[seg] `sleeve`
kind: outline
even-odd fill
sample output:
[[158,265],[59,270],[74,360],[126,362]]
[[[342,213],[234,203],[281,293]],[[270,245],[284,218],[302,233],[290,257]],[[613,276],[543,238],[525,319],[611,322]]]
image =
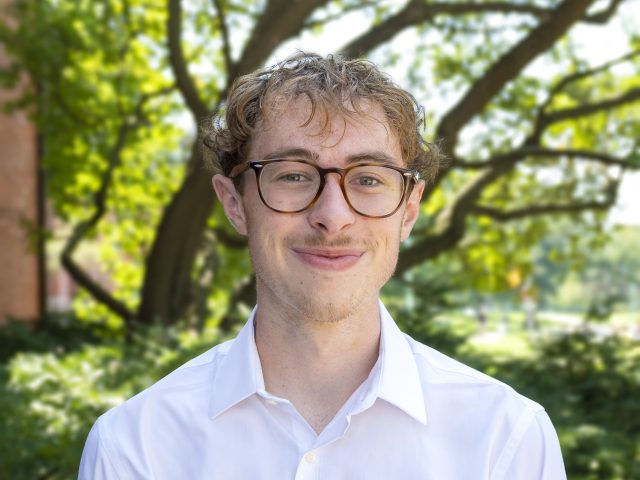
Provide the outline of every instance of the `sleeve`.
[[85,443],[80,463],[78,478],[80,480],[111,480],[119,478],[117,470],[109,457],[100,433],[101,425],[100,418],[92,428]]
[[[549,417],[544,410],[538,410],[518,441],[518,446],[513,445],[513,453],[508,463],[503,464],[492,476],[492,480],[567,480],[559,442],[557,435]],[[516,440],[514,437],[509,440]]]

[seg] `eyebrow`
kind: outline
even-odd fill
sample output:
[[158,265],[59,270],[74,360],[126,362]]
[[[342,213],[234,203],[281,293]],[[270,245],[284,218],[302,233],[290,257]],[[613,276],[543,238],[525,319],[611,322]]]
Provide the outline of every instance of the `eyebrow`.
[[[369,162],[394,165],[398,164],[398,160],[381,151],[369,151],[351,155],[346,158],[346,162],[350,164],[362,162]],[[316,161],[320,158],[318,154],[307,149],[301,148],[288,148],[272,152],[264,156],[264,160],[289,158],[293,157]]]
[[286,148],[288,149],[278,150],[270,153],[264,156],[264,160],[279,159],[294,157],[297,158],[302,158],[306,160],[318,160],[318,154],[314,153],[309,150],[302,148]]
[[346,159],[347,163],[370,162],[385,164],[397,164],[398,162],[395,158],[390,156],[383,152],[379,151],[373,151],[369,152],[364,152],[357,154],[351,155]]

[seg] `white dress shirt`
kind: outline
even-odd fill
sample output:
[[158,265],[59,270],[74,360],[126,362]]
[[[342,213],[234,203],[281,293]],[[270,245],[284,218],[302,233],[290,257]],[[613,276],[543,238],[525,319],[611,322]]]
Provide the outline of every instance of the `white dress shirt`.
[[85,445],[79,472],[79,479],[289,479],[366,480],[385,479],[476,480],[566,480],[558,438],[543,407],[515,392],[512,388],[411,339],[400,331],[381,302],[381,337],[379,357],[367,380],[361,385],[321,433],[316,433],[288,400],[271,395],[265,389],[261,366],[254,339],[253,319],[255,311],[236,339],[222,344],[193,359],[151,387],[101,416],[93,427]]

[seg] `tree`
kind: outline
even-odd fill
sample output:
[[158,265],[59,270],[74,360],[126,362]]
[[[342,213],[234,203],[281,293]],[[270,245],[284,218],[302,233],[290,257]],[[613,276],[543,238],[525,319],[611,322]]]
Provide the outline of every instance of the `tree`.
[[[516,238],[519,226],[532,221],[540,232],[553,229],[552,216],[566,214],[597,224],[614,202],[623,171],[640,168],[640,37],[629,34],[625,52],[596,66],[576,46],[575,31],[585,25],[605,25],[618,17],[631,1],[545,0],[531,4],[512,1],[442,1],[412,0],[389,5],[363,0],[289,2],[285,0],[186,2],[167,0],[166,4],[144,0],[14,0],[12,12],[18,26],[1,28],[0,37],[15,61],[3,71],[2,80],[11,84],[23,70],[35,81],[37,89],[17,106],[32,108],[45,148],[42,164],[49,174],[49,192],[58,213],[73,226],[62,254],[63,265],[93,298],[126,321],[173,323],[186,316],[200,319],[243,301],[249,302],[254,294],[243,240],[228,229],[202,166],[202,151],[195,133],[211,112],[224,108],[225,93],[236,78],[271,61],[278,47],[311,31],[321,35],[324,26],[353,11],[371,23],[360,36],[347,37],[339,53],[348,57],[371,56],[384,66],[407,69],[407,82],[421,99],[446,99],[447,105],[433,117],[432,139],[440,145],[448,161],[424,193],[425,218],[417,225],[413,239],[402,250],[397,270],[401,274],[422,265],[455,248],[477,247],[484,231]],[[74,257],[78,245],[100,238],[102,262],[114,277],[112,289],[106,288],[88,274]],[[416,44],[408,58],[393,51],[394,36],[410,31]],[[186,132],[176,126],[188,113],[193,128]]]

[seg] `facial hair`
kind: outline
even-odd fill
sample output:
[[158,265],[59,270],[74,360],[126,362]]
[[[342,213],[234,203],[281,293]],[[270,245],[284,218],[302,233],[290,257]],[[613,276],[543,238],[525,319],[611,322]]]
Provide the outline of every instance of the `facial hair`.
[[[314,289],[314,284],[304,284],[305,280],[301,278],[297,283],[271,277],[274,273],[264,266],[265,247],[249,244],[259,289],[269,290],[271,298],[277,299],[295,321],[321,321],[327,323],[342,322],[361,309],[363,303],[376,300],[380,288],[391,278],[396,266],[400,232],[398,232],[397,244],[389,248],[372,239],[355,240],[351,235],[342,235],[328,239],[321,232],[304,235],[293,235],[285,238],[283,242],[286,249],[299,248],[341,248],[362,250],[366,252],[375,252],[379,255],[395,255],[391,262],[386,262],[386,268],[373,271],[378,278],[360,279],[354,277],[352,294],[344,296],[346,292],[344,285],[333,297]],[[360,284],[371,283],[375,290],[369,291],[359,288]],[[262,262],[257,259],[255,246],[261,250]],[[318,279],[322,280],[322,273],[318,273]]]

